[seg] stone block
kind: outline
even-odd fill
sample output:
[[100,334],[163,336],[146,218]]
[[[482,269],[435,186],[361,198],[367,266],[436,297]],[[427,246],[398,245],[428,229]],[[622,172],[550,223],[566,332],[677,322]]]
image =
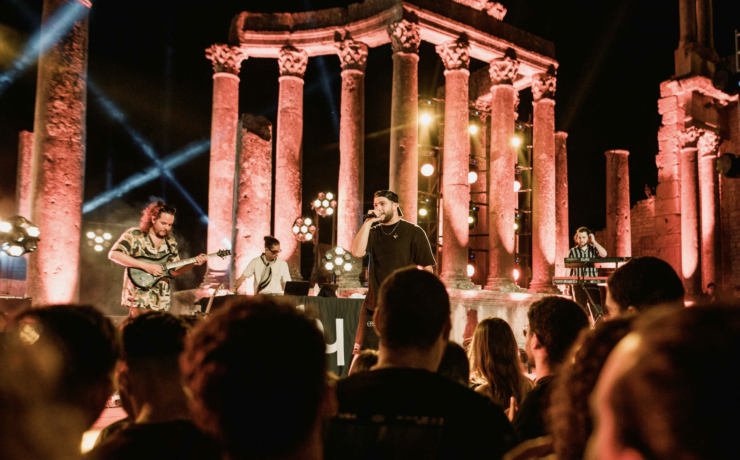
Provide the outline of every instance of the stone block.
[[659,239],[657,246],[664,246],[660,239],[669,234],[680,234],[681,230],[681,220],[680,215],[673,215],[656,216],[654,230],[656,235]]
[[680,179],[679,178],[678,164],[664,164],[658,168],[658,181],[661,182],[676,180]]
[[680,92],[681,88],[679,82],[672,80],[668,80],[660,83],[660,93],[661,97],[667,97],[672,96]]
[[665,125],[675,124],[678,123],[679,119],[679,111],[677,110],[672,110],[662,114],[662,123]]
[[677,110],[678,106],[678,98],[675,96],[671,96],[667,97],[664,97],[658,100],[658,112],[662,115],[668,112]]
[[656,165],[659,169],[665,165],[679,165],[679,158],[676,151],[676,153],[670,152],[672,153],[662,153],[656,156]]
[[647,236],[640,238],[639,242],[639,246],[644,250],[648,250],[655,249],[657,241],[657,239],[654,234],[653,235]]
[[671,139],[675,139],[678,131],[678,128],[676,124],[672,124],[670,125],[663,125],[659,127],[658,134],[658,140],[661,141]]
[[[656,202],[656,209],[658,206],[658,200],[674,198],[678,198],[680,195],[680,181],[676,180],[667,181],[659,183],[656,189],[656,195],[658,199]],[[657,212],[656,215],[660,215]]]
[[663,199],[658,201],[655,206],[655,216],[661,216],[673,214],[680,214],[680,199]]

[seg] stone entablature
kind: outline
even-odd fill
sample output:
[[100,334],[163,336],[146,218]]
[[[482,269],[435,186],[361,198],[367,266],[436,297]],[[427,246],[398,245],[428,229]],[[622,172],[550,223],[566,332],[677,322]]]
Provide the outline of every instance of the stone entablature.
[[518,78],[513,85],[518,90],[531,86],[533,74],[545,72],[552,66],[557,67],[553,44],[516,28],[497,19],[486,10],[481,10],[449,0],[445,1],[421,0],[404,1],[400,0],[370,0],[343,8],[335,8],[303,13],[240,13],[233,19],[229,36],[229,43],[247,49],[251,57],[277,58],[282,48],[289,45],[305,51],[309,57],[336,53],[336,34],[348,35],[372,48],[392,42],[387,28],[402,21],[417,24],[421,40],[437,45],[455,41],[463,34],[467,36],[470,46],[469,57],[487,62],[503,57],[508,50],[514,50],[520,63]]

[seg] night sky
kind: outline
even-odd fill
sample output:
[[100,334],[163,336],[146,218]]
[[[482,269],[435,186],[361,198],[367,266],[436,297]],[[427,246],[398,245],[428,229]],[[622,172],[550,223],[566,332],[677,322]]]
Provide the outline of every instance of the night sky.
[[[100,91],[88,92],[85,202],[153,164],[141,149],[142,142],[149,143],[160,159],[210,139],[213,70],[203,51],[210,44],[226,42],[231,20],[239,11],[293,12],[347,5],[341,1],[146,1],[93,0],[89,33],[89,81]],[[605,150],[628,149],[632,203],[645,198],[644,185],[657,186],[656,168],[659,84],[673,75],[673,54],[679,39],[678,0],[644,1],[631,0],[567,1],[502,0],[509,11],[503,21],[554,43],[559,66],[556,97],[556,129],[568,132],[570,229],[583,225],[599,230],[605,226]],[[336,56],[310,58],[305,78],[304,127],[304,206],[309,212],[311,199],[320,191],[336,191],[339,164],[338,127],[341,82],[339,61]],[[387,188],[392,69],[390,44],[370,50],[366,75],[365,193],[368,201],[376,189]],[[33,129],[37,66],[31,67],[0,96],[0,217],[14,213],[18,131]],[[207,230],[194,206],[168,181],[156,179],[85,215],[85,222],[135,224],[139,210],[153,197],[163,197],[178,208],[177,234],[182,245],[193,254],[205,250]],[[277,60],[252,58],[241,64],[240,111],[263,115],[276,124],[278,92]],[[0,4],[0,73],[8,68],[40,23],[42,1],[4,0]],[[207,212],[209,156],[206,150],[172,172],[201,209]],[[737,1],[714,0],[714,44],[721,58],[734,53],[733,28],[740,28]],[[443,67],[432,44],[422,43],[419,67],[420,98],[432,96],[444,82]],[[531,111],[531,97],[524,96],[519,108],[520,119],[526,120]],[[472,61],[472,72],[486,64]],[[121,111],[111,117],[110,107]]]

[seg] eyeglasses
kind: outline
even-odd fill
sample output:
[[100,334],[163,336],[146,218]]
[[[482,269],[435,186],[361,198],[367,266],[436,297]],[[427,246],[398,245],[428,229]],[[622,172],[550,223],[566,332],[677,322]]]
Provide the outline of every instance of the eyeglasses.
[[279,248],[277,251],[267,248],[266,247],[267,251],[268,251],[275,255],[276,255],[282,252],[281,248],[280,250]]
[[529,330],[529,325],[524,325],[522,331],[525,338],[526,338],[528,334]]

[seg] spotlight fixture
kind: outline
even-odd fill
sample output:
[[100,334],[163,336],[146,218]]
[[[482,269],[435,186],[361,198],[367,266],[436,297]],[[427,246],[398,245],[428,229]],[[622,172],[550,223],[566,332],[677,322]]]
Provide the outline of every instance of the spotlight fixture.
[[357,261],[350,252],[341,247],[335,247],[325,253],[321,261],[321,265],[334,276],[340,276],[349,272],[353,269]]
[[38,246],[40,231],[37,227],[25,218],[20,216],[14,216],[5,221],[0,221],[0,248],[10,256],[14,257],[18,257],[36,250]]
[[427,160],[426,163],[423,164],[421,168],[421,174],[426,177],[428,177],[434,174],[435,170],[435,166],[431,160]]
[[87,245],[97,252],[101,252],[105,249],[110,247],[111,243],[112,235],[108,232],[104,232],[104,230],[100,228],[86,232],[87,241]]
[[474,124],[470,124],[469,127],[469,133],[472,135],[474,135],[478,133],[478,126]]
[[418,212],[421,217],[426,217],[428,214],[428,212],[426,208],[420,208]]
[[294,236],[298,241],[303,242],[312,241],[316,231],[316,227],[313,223],[312,219],[308,217],[301,217],[296,219],[292,227],[292,229]]
[[468,181],[469,185],[475,183],[478,179],[478,173],[479,169],[476,162],[474,160],[469,166]]
[[477,225],[478,221],[478,211],[477,207],[472,207],[469,211],[468,219],[469,229],[472,229],[471,230]]
[[424,113],[420,116],[419,121],[422,125],[428,125],[431,123],[432,119],[432,118],[428,113]]
[[337,201],[333,199],[334,195],[330,192],[326,193],[322,192],[319,193],[317,198],[312,204],[312,208],[316,211],[319,216],[332,216],[337,205]]
[[520,276],[520,273],[518,269],[514,269],[513,272],[513,276],[514,280],[518,280]]
[[467,267],[467,276],[470,277],[474,276],[475,272],[475,266],[471,264],[468,264]]
[[518,192],[521,188],[521,183],[518,181],[514,181],[514,192]]
[[511,141],[512,146],[517,147],[519,147],[521,144],[521,139],[518,137],[516,136],[512,138]]

